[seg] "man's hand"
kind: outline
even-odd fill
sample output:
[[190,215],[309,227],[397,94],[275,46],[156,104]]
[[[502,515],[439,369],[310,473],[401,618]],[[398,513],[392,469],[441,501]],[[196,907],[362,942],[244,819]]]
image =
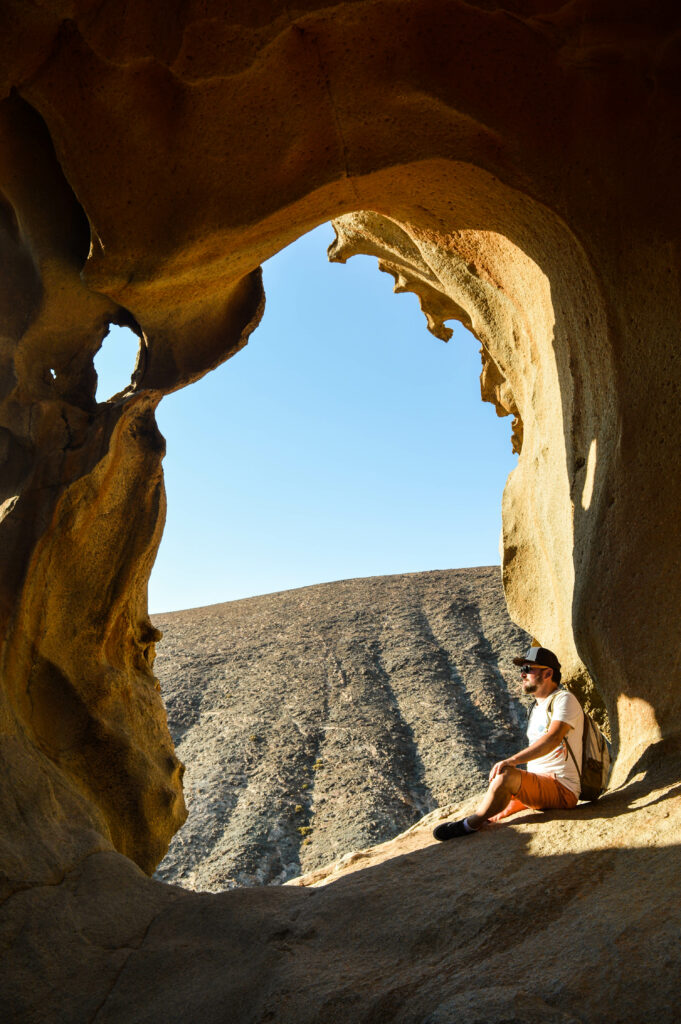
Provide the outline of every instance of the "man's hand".
[[545,734],[539,738],[526,748],[509,758],[495,763],[490,772],[489,778],[490,782],[497,776],[503,774],[508,770],[515,767],[519,764],[525,764],[529,761],[545,755],[559,746],[572,727],[567,723],[559,720],[554,720]]
[[513,759],[506,759],[494,764],[490,772],[489,779],[491,782],[497,775],[504,774],[509,768],[514,767]]

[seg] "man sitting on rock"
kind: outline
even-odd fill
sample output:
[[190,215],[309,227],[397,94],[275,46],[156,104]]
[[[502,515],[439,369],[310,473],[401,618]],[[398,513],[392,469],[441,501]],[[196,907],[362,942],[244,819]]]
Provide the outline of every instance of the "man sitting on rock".
[[[584,715],[577,699],[559,685],[561,677],[560,665],[555,654],[546,648],[532,645],[524,656],[512,659],[520,668],[524,692],[535,695],[535,704],[529,717],[527,729],[528,746],[514,755],[495,764],[491,770],[488,790],[474,813],[459,821],[442,823],[432,832],[435,838],[442,841],[474,834],[488,821],[496,821],[524,809],[574,809],[579,797]],[[527,770],[518,769],[518,764],[527,764]]]

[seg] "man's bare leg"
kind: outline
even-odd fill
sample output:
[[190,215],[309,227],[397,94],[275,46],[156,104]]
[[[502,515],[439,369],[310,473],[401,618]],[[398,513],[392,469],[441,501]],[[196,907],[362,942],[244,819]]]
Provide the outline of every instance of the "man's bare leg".
[[516,768],[508,767],[503,773],[499,773],[491,782],[485,795],[473,814],[469,815],[465,820],[471,829],[478,830],[487,820],[503,810],[519,790],[521,785],[521,774]]
[[522,780],[521,774],[516,768],[509,766],[502,770],[498,770],[491,782],[487,791],[474,813],[460,821],[443,823],[434,828],[433,835],[439,841],[444,841],[473,834],[491,817],[501,812],[520,789]]
[[499,766],[495,765],[493,769],[497,773],[490,783],[484,796],[472,814],[460,821],[444,821],[433,829],[433,837],[440,842],[462,836],[471,836],[489,819],[503,811],[520,789],[522,777],[518,769],[508,766],[499,771]]

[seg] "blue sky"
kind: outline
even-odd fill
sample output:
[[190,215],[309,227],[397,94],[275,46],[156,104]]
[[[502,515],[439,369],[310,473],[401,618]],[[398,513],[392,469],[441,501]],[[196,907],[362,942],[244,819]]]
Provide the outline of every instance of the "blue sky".
[[[264,264],[267,311],[245,349],[202,380],[162,400],[157,419],[168,444],[164,466],[169,507],[166,528],[148,591],[151,613],[187,608],[338,579],[498,563],[501,496],[506,477],[517,461],[510,448],[510,419],[499,419],[491,405],[480,402],[478,342],[455,321],[453,338],[446,344],[429,335],[415,295],[392,293],[392,278],[379,272],[374,257],[354,257],[346,265],[328,264],[325,251],[334,233],[327,223],[305,236]],[[101,401],[128,383],[137,339],[114,327],[96,360]]]

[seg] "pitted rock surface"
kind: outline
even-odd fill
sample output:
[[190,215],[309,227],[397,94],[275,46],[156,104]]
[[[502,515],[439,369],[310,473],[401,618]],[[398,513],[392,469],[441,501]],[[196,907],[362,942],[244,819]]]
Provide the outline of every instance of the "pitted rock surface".
[[156,877],[195,889],[216,890],[242,885],[282,882],[356,850],[394,837],[434,808],[482,789],[491,764],[521,747],[525,716],[511,659],[530,639],[508,619],[498,566],[343,581],[154,617],[165,638],[158,646],[156,664],[177,753],[186,766],[184,786],[190,816],[173,841]]
[[[5,0],[0,38],[0,739],[0,990],[9,1019],[40,1021],[80,1021],[398,1022],[557,1019],[676,1022],[678,1015],[680,696],[678,622],[681,603],[680,345],[681,9],[669,0],[412,0],[243,4]],[[518,464],[507,480],[502,503],[502,574],[511,619],[558,652],[570,681],[604,702],[617,751],[607,829],[595,831],[590,814],[521,823],[465,849],[424,849],[317,890],[258,887],[205,896],[149,879],[186,816],[181,775],[152,667],[156,634],[148,619],[147,584],[164,523],[163,444],[154,419],[158,402],[224,362],[246,344],[264,309],[259,264],[314,226],[331,218],[337,227],[336,259],[367,251],[419,298],[431,329],[442,338],[452,316],[468,325],[483,346],[482,396],[513,417]],[[93,360],[111,323],[127,324],[140,336],[139,359],[127,390],[98,404]],[[529,963],[532,977],[507,983],[509,964]]]

